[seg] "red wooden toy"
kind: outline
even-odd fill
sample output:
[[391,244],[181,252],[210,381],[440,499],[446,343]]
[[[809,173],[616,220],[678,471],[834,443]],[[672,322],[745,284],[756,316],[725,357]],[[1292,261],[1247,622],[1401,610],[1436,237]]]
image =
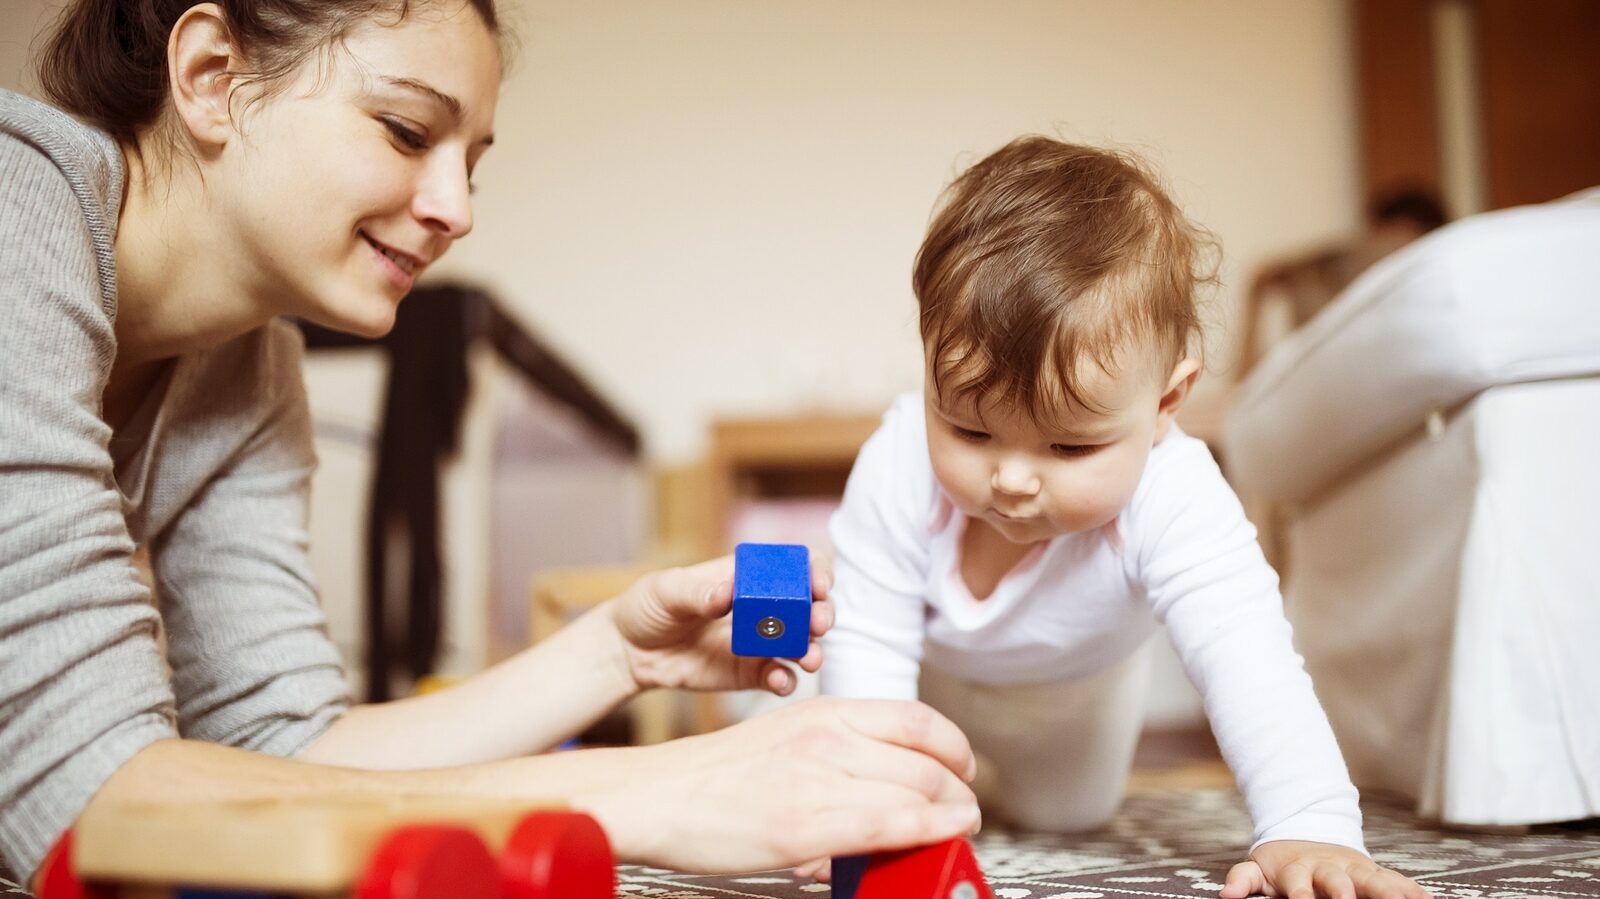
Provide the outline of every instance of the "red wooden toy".
[[953,839],[944,842],[914,849],[874,854],[855,894],[855,899],[994,899],[967,839]]
[[505,899],[613,899],[615,892],[615,869],[611,848],[602,828],[589,816],[557,812],[537,812],[524,817],[508,839],[501,855],[500,864],[505,888]]
[[36,877],[39,899],[217,899],[223,897],[270,899],[613,899],[615,880],[611,847],[599,824],[586,815],[547,808],[530,811],[526,803],[428,797],[330,796],[314,798],[179,804],[104,804],[92,807],[52,850]]
[[72,831],[68,830],[57,842],[47,855],[36,876],[35,885],[38,899],[113,899],[115,890],[99,885],[87,884],[79,879],[71,867]]
[[377,846],[353,892],[353,899],[499,899],[502,893],[500,877],[495,861],[481,839],[466,827],[415,825],[396,829]]

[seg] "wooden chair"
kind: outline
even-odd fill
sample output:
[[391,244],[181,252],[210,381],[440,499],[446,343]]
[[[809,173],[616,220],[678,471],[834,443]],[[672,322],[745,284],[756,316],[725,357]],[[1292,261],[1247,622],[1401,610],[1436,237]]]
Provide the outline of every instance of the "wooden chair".
[[[535,577],[531,589],[530,643],[535,643],[550,636],[573,619],[622,592],[641,576],[662,566],[652,565],[577,567],[550,570]],[[643,693],[631,700],[627,707],[634,727],[634,742],[641,745],[663,742],[678,735],[676,695],[671,691],[655,690]]]

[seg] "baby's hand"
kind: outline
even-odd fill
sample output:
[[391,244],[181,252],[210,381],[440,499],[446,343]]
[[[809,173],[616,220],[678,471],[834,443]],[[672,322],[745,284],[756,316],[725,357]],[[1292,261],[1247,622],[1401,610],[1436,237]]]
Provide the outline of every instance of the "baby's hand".
[[1251,859],[1236,865],[1228,872],[1220,899],[1241,899],[1253,895],[1296,899],[1432,899],[1419,884],[1397,872],[1380,866],[1364,855],[1349,848],[1329,843],[1284,840],[1262,843],[1251,855]]

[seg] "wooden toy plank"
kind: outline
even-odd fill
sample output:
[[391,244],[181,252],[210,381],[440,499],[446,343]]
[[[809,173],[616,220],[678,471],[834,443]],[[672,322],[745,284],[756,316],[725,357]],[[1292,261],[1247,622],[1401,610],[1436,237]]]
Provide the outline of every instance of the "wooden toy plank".
[[74,826],[73,869],[84,879],[303,894],[342,893],[352,887],[379,841],[398,826],[417,823],[461,824],[474,830],[494,852],[498,852],[519,820],[529,811],[565,807],[559,803],[428,796],[340,796],[180,804],[151,803],[93,804]]

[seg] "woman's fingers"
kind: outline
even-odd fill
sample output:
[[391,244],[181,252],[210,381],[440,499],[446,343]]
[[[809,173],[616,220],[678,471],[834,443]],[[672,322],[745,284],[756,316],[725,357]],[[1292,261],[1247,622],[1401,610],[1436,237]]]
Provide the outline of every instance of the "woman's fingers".
[[794,871],[794,878],[798,880],[813,880],[826,883],[831,881],[831,858],[821,858],[797,866]]
[[820,669],[823,658],[823,649],[820,643],[813,640],[808,646],[806,654],[801,658],[796,660],[796,664],[803,670],[814,673]]
[[855,779],[895,785],[934,802],[964,802],[976,804],[976,799],[970,787],[956,774],[938,760],[918,751],[878,741],[860,740],[857,746],[836,748],[836,764]]
[[812,607],[811,620],[811,636],[816,637],[823,636],[832,628],[836,620],[836,608],[831,600],[825,599],[814,599]]
[[[651,764],[629,766],[640,775],[605,785],[584,803],[610,832],[615,825],[618,855],[686,870],[716,871],[759,870],[809,863],[837,855],[851,855],[927,844],[974,832],[980,820],[976,800],[955,772],[971,762],[971,750],[955,725],[923,705],[907,702],[818,699],[795,704],[706,735],[626,752],[648,754]],[[778,785],[771,789],[752,789],[752,784]]]
[[976,773],[976,760],[966,736],[948,718],[923,703],[892,700],[834,700],[823,700],[822,707],[839,718],[853,730],[873,740],[892,744],[931,756],[968,783]]
[[862,854],[924,845],[971,834],[977,830],[980,820],[976,804],[965,802],[929,802],[927,798],[895,785],[870,781],[850,781],[851,796],[849,804],[833,804],[806,814],[802,820],[795,822],[794,835],[799,845],[810,846],[818,854]]
[[798,678],[788,667],[781,663],[774,661],[770,661],[763,665],[761,687],[778,696],[787,696],[792,693],[798,684]]
[[694,565],[663,570],[654,575],[652,591],[663,610],[676,618],[710,620],[727,613],[731,608],[733,592],[731,558],[725,557]]
[[811,566],[812,586],[814,597],[820,600],[826,598],[833,585],[833,563],[831,550],[823,549],[811,551]]

